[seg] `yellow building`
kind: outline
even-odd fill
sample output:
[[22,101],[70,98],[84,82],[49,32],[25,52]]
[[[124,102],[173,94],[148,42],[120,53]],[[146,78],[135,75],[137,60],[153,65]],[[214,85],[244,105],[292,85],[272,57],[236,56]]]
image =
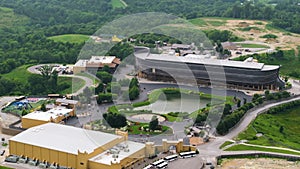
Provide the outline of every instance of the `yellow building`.
[[22,126],[22,128],[26,129],[43,124],[51,122],[56,123],[60,123],[65,119],[71,116],[74,116],[75,114],[73,109],[68,109],[65,107],[60,106],[49,110],[45,112],[41,111],[35,111],[24,116],[23,115],[21,120]]
[[55,123],[59,123],[63,122],[63,120],[67,118],[76,116],[75,111],[76,106],[79,102],[75,100],[61,99],[57,99],[55,105],[51,106],[51,109],[45,112],[41,111],[35,111],[24,116],[23,116],[21,120],[22,124],[22,128],[26,129],[43,124],[51,122]]
[[141,160],[145,157],[145,145],[139,143],[128,141],[126,135],[115,135],[94,131],[53,123],[48,123],[33,127],[13,137],[9,141],[9,148],[10,154],[22,156],[22,155],[37,159],[51,163],[57,163],[61,166],[71,167],[78,169],[120,169],[125,168]]

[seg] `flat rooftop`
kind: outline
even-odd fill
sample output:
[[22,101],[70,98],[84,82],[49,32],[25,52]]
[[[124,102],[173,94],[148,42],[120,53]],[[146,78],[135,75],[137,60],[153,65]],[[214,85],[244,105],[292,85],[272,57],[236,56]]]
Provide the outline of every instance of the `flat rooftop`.
[[69,104],[73,104],[75,105],[79,102],[76,100],[62,99],[57,99],[56,102]]
[[[145,148],[145,144],[129,141],[124,141],[111,149],[104,152],[89,159],[89,161],[91,161],[108,165],[111,165],[111,163],[120,163],[120,161],[128,157],[130,157],[135,153],[139,151],[144,148]],[[114,158],[112,152],[116,152],[117,150],[116,156],[117,154],[118,158]],[[131,157],[134,158],[142,158],[140,157]]]
[[41,125],[30,128],[15,136],[10,139],[10,140],[31,145],[37,146],[68,153],[76,155],[78,154],[78,150],[82,152],[92,153],[95,149],[104,145],[114,140],[122,138],[121,136],[106,133],[78,128],[70,126],[52,123],[47,123],[42,125]]
[[194,56],[196,55],[189,55],[194,57],[177,56],[166,54],[153,54],[139,53],[135,53],[136,56],[143,59],[151,61],[151,60],[156,61],[166,61],[173,62],[186,63],[190,63],[208,65],[217,66],[232,67],[249,69],[266,70],[264,71],[269,70],[277,69],[281,66],[273,65],[265,65],[264,63],[250,62],[246,62],[227,60],[223,60],[207,58],[207,56],[205,55],[197,57]]
[[113,56],[92,56],[90,60],[89,59],[89,63],[99,63],[108,64],[113,62],[113,60],[117,57]]
[[86,67],[87,64],[109,64],[113,63],[116,58],[115,56],[92,56],[89,60],[87,59],[82,59],[78,60],[75,64],[75,66],[82,67]]
[[55,119],[60,116],[66,116],[73,111],[72,109],[68,109],[62,106],[58,106],[60,107],[56,107],[45,112],[41,111],[35,111],[24,116],[22,118],[28,119],[32,119],[44,121],[50,121],[51,117],[53,119]]

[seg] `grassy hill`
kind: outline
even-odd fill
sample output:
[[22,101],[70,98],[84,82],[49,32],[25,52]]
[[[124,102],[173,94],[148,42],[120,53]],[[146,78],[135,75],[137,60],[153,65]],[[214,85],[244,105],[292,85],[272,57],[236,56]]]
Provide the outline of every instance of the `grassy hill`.
[[[263,114],[258,116],[254,122],[249,126],[247,130],[239,134],[237,140],[248,140],[250,144],[262,145],[267,146],[274,146],[290,148],[296,149],[300,150],[300,137],[299,133],[300,129],[299,123],[300,119],[300,106],[277,114]],[[263,136],[259,137],[256,136],[257,133],[263,133]]]
[[83,43],[89,39],[89,36],[88,35],[76,34],[66,34],[64,35],[60,35],[49,37],[48,39],[54,40],[56,42],[60,42],[67,43],[65,42],[74,43]]
[[[27,69],[29,67],[33,65],[24,65],[15,69],[9,73],[5,74],[2,75],[2,77],[20,82],[23,84],[27,84],[28,83],[28,79],[31,74]],[[65,84],[66,84],[69,86],[71,86],[64,90],[59,92],[59,93],[64,94],[69,94],[80,89],[85,85],[85,81],[81,79],[77,78],[65,77],[58,77],[58,85]]]
[[111,0],[111,1],[113,8],[113,9],[118,8],[124,8],[127,6],[124,4],[125,3],[121,1],[123,0]]

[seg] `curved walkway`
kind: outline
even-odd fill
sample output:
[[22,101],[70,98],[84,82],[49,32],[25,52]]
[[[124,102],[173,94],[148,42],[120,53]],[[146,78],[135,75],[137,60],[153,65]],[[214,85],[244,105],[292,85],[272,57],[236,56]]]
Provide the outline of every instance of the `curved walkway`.
[[[93,80],[89,78],[84,76],[74,75],[65,75],[59,74],[60,77],[67,77],[74,78],[78,78],[84,81],[85,83],[83,87],[82,87],[77,91],[72,91],[71,95],[77,95],[83,92],[83,90],[87,87],[89,87],[93,85],[94,84]],[[27,69],[30,73],[36,74],[40,74],[40,71],[37,70],[37,68],[43,65],[44,65],[46,64],[42,64],[38,65],[32,66]]]

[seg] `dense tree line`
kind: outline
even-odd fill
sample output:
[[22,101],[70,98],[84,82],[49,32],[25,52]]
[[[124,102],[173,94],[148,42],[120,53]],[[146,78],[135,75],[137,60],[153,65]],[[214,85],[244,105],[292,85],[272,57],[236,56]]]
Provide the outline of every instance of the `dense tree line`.
[[0,45],[0,74],[8,73],[9,72],[18,66],[30,63],[38,64],[41,63],[75,63],[79,52],[81,48],[82,44],[60,43],[55,42],[46,38],[42,33],[38,32],[26,32],[28,33],[23,33],[19,35],[11,34],[6,35],[1,34],[0,37],[1,38]]
[[109,125],[113,128],[121,128],[126,126],[127,124],[127,120],[125,116],[121,114],[117,113],[105,113],[104,112],[103,117]]

